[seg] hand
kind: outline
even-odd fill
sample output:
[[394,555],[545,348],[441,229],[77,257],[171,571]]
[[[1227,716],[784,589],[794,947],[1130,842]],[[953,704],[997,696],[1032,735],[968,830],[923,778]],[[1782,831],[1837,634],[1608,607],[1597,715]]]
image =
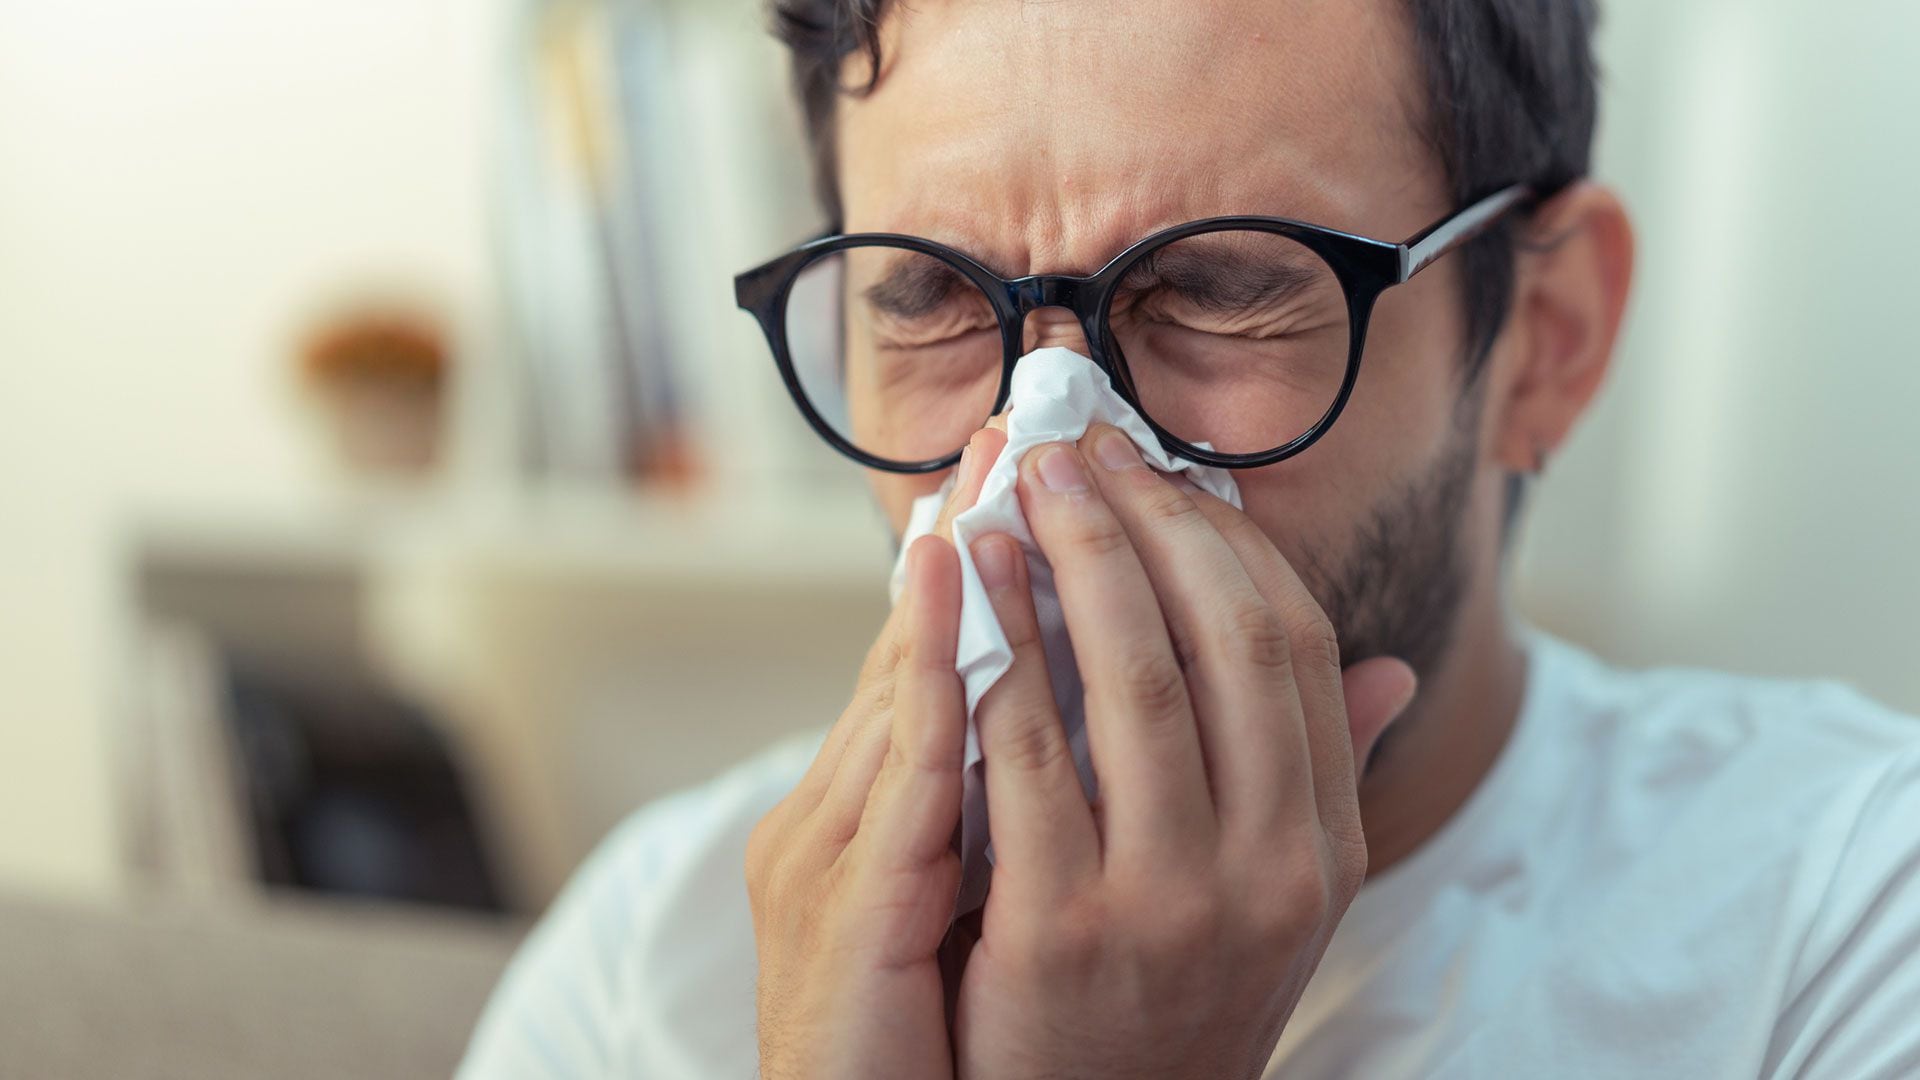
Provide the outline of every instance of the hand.
[[977,942],[961,976],[953,1036],[963,1077],[1250,1077],[1259,1075],[1367,869],[1356,792],[1356,765],[1413,694],[1412,670],[1399,660],[1370,660],[1343,674],[1330,623],[1268,538],[1238,509],[1145,468],[1125,435],[1101,426],[1078,445],[1039,447],[1021,463],[1020,495],[1029,526],[1050,561],[1086,694],[1086,723],[1101,794],[1091,809],[1079,786],[1050,691],[1023,560],[1007,537],[980,538],[973,552],[1017,659],[977,710],[997,863]]
[[908,550],[906,587],[864,665],[854,697],[797,787],[756,825],[747,847],[746,872],[758,956],[757,1005],[761,1074],[768,1078],[951,1077],[951,1047],[936,952],[952,914],[960,867],[950,845],[960,812],[965,721],[964,691],[954,669],[960,595],[958,557],[946,536],[952,515],[976,502],[981,481],[1006,439],[998,430],[976,434],[935,534],[921,539]]

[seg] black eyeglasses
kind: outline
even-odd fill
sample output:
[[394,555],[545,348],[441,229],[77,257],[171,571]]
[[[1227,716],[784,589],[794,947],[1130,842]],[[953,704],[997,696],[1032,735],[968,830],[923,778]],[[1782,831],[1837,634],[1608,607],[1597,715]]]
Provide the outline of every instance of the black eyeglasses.
[[1077,318],[1095,362],[1173,453],[1213,467],[1244,468],[1271,464],[1298,454],[1323,436],[1342,412],[1357,379],[1370,315],[1379,296],[1493,226],[1510,211],[1537,198],[1533,188],[1518,184],[1492,194],[1399,244],[1283,218],[1227,215],[1174,226],[1139,241],[1091,276],[1040,275],[1003,279],[960,251],[925,239],[897,234],[828,235],[736,277],[737,304],[758,319],[791,396],[812,427],[838,451],[869,467],[900,473],[927,473],[952,466],[969,437],[1005,405],[1030,311],[1064,307]]

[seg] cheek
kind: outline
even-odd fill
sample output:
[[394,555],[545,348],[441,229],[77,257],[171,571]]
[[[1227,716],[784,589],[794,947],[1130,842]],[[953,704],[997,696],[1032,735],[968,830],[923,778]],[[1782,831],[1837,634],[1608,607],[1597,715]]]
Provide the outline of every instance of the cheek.
[[1324,470],[1316,472],[1304,463],[1318,454],[1318,445],[1300,458],[1262,469],[1244,470],[1237,476],[1245,512],[1262,530],[1317,598],[1323,600],[1317,576],[1336,567],[1349,543],[1353,528],[1369,506],[1362,483],[1346,482]]
[[[905,475],[868,470],[868,481],[896,539],[904,535],[913,502],[920,497],[937,491],[954,472],[949,470],[927,475]],[[984,426],[1005,432],[1005,413],[987,421]]]
[[944,472],[927,475],[904,475],[868,470],[869,483],[896,539],[903,536],[913,501],[919,497],[936,491],[949,473]]
[[1248,512],[1312,587],[1311,568],[1317,564],[1330,569],[1344,557],[1358,527],[1383,499],[1425,473],[1453,445],[1463,366],[1459,309],[1452,281],[1436,274],[1437,267],[1408,285],[1387,292],[1376,306],[1360,375],[1346,408],[1329,432],[1302,454],[1272,467],[1242,471],[1237,477]]
[[1375,305],[1357,383],[1343,413],[1329,433],[1296,461],[1314,470],[1337,476],[1341,484],[1375,496],[1392,478],[1403,477],[1453,443],[1465,371],[1462,312],[1456,280],[1441,271],[1452,271],[1453,263],[1445,261],[1406,285],[1387,290]]

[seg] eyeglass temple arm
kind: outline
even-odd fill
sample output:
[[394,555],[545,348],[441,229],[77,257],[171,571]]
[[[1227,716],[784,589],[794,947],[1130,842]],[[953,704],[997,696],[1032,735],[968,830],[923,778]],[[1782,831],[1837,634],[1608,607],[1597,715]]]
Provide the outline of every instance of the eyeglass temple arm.
[[1400,245],[1401,268],[1399,280],[1403,283],[1455,248],[1472,240],[1492,227],[1505,213],[1533,197],[1535,192],[1530,186],[1522,184],[1508,187],[1488,196],[1421,234]]

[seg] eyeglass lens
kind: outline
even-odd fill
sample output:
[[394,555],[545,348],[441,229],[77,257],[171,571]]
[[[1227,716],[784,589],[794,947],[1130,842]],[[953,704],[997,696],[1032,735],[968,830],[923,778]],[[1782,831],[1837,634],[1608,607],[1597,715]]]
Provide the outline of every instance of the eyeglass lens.
[[[1347,369],[1350,331],[1344,288],[1330,267],[1310,248],[1285,236],[1251,229],[1201,233],[1157,247],[1128,264],[1106,310],[1108,358],[1144,413],[1177,439],[1227,454],[1258,454],[1284,445],[1310,430],[1334,403]],[[897,463],[926,462],[957,452],[992,413],[1003,370],[1002,336],[994,305],[969,277],[936,256],[898,247],[865,246],[839,250],[808,264],[788,294],[785,329],[790,359],[808,405],[836,434],[865,453]]]

